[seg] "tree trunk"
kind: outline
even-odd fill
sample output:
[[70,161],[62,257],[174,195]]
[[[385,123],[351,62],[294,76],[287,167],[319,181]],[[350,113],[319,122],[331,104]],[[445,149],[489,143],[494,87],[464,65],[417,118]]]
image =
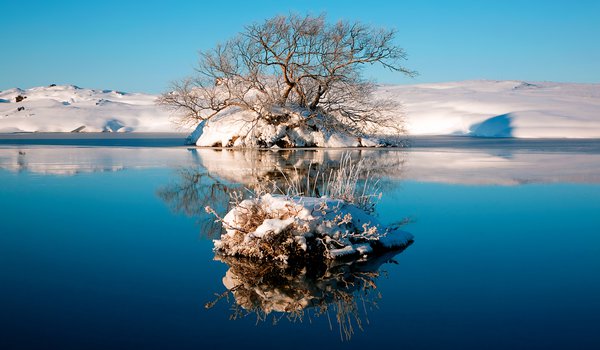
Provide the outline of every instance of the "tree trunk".
[[284,105],[285,105],[289,96],[289,95],[294,87],[294,85],[292,82],[290,85],[289,83],[283,94],[281,97],[281,104]]
[[323,95],[325,91],[321,86],[319,86],[318,91],[316,95],[313,100],[309,106],[309,110],[314,111],[320,101],[320,99]]

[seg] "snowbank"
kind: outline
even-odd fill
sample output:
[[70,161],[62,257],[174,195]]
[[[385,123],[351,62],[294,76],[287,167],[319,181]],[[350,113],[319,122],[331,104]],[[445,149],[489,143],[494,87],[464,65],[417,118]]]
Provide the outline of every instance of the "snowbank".
[[311,257],[334,259],[367,256],[377,251],[405,247],[412,241],[413,235],[393,227],[385,227],[374,217],[355,205],[337,199],[306,197],[292,197],[266,194],[258,198],[246,199],[234,207],[221,221],[225,230],[220,239],[214,241],[215,251],[224,255],[245,257],[286,262],[290,259],[297,260],[305,260]]

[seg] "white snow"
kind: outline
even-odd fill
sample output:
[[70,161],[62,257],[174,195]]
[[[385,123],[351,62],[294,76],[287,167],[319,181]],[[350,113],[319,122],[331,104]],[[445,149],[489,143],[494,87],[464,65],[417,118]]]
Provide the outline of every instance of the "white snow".
[[262,224],[256,228],[252,235],[252,236],[257,238],[261,238],[268,234],[272,234],[274,235],[278,234],[284,230],[288,227],[294,222],[294,218],[290,216],[290,218],[282,220],[283,219],[268,219],[264,220]]
[[[483,137],[550,138],[600,138],[600,84],[588,84],[514,81],[493,81],[481,80],[429,84],[380,86],[376,93],[378,98],[388,98],[402,103],[408,133],[412,135],[467,135]],[[172,122],[174,116],[170,112],[155,104],[156,95],[137,93],[124,93],[112,90],[96,90],[79,88],[72,85],[63,85],[48,87],[37,87],[25,90],[16,88],[0,92],[0,132],[68,132],[76,130],[83,132],[162,132],[183,131]],[[251,115],[238,111],[230,111],[202,126],[189,138],[200,146],[228,145],[242,146],[250,128]],[[330,134],[301,129],[287,135],[283,127],[259,125],[264,142],[284,134],[293,143],[325,147],[372,146],[378,144],[377,140],[358,139],[334,133]],[[20,102],[15,102],[18,95],[28,97]]]

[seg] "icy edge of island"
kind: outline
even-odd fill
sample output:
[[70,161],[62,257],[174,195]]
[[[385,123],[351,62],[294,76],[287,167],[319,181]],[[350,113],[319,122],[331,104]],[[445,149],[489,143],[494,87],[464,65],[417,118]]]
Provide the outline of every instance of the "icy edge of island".
[[351,147],[373,147],[400,146],[404,144],[402,135],[382,128],[376,133],[357,135],[344,130],[332,130],[326,127],[316,118],[306,121],[306,116],[297,111],[286,113],[287,120],[277,124],[270,123],[263,119],[259,119],[251,113],[235,109],[232,113],[226,113],[209,120],[202,121],[186,139],[187,144],[203,147],[265,148],[286,148],[309,147],[334,148]]
[[339,259],[366,258],[385,251],[407,247],[413,240],[413,235],[399,229],[397,225],[384,226],[372,214],[356,205],[337,199],[265,194],[256,198],[252,198],[241,201],[220,220],[225,230],[220,239],[214,240],[214,249],[217,254],[229,256],[239,256],[271,261],[280,261],[286,263],[293,261],[301,261],[329,259],[334,260]]

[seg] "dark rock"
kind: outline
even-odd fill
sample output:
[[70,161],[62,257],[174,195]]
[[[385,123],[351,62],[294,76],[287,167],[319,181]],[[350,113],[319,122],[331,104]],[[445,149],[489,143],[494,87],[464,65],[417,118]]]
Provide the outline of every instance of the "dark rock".
[[284,138],[277,140],[275,143],[275,145],[281,148],[291,148],[292,146],[292,144],[285,138]]
[[22,101],[28,97],[26,96],[18,95],[15,99],[17,103]]
[[17,110],[18,111],[26,110],[25,109],[25,107],[21,106],[22,107],[18,107]]

